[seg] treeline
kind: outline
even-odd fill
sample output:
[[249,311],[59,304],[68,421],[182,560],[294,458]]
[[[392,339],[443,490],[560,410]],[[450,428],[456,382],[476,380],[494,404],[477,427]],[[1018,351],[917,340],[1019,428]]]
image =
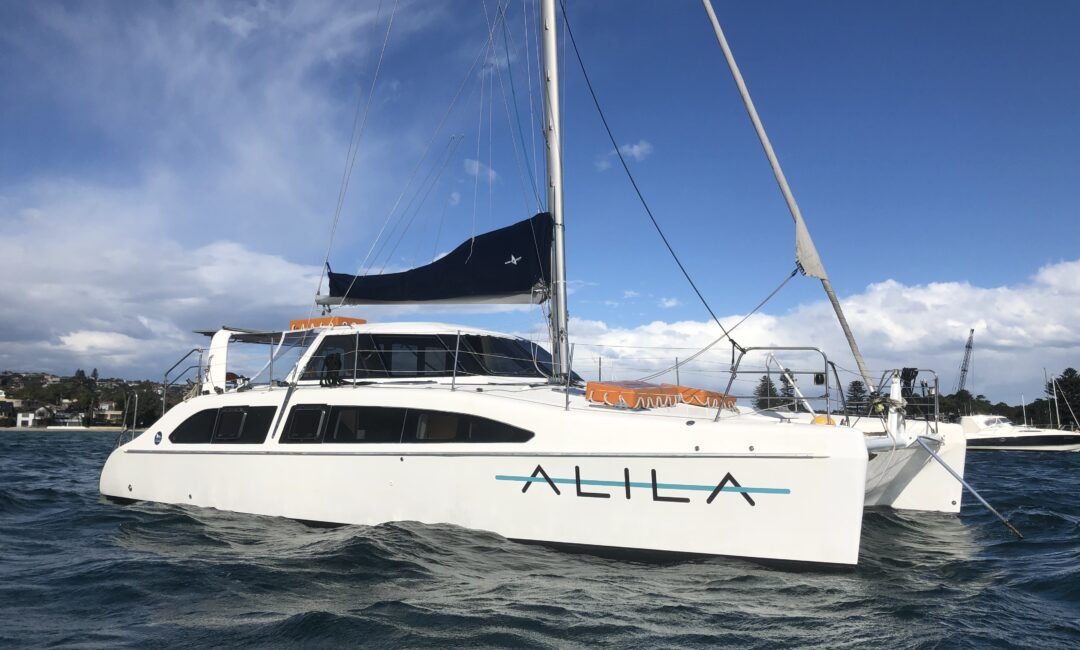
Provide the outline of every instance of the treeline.
[[[948,395],[939,395],[939,406],[942,419],[955,422],[965,415],[1001,415],[1016,423],[1026,423],[1048,428],[1076,428],[1078,419],[1073,410],[1080,410],[1080,372],[1070,367],[1045,385],[1045,393],[1049,398],[1039,398],[1022,405],[1010,405],[1004,402],[993,403],[982,394],[974,395],[965,390]],[[762,376],[754,392],[754,407],[759,410],[776,409],[795,411],[805,410],[801,404],[797,404],[795,390],[784,375],[780,374],[780,387],[767,375]],[[856,380],[848,383],[844,401],[849,414],[865,414],[869,406],[870,392],[862,381]],[[1056,393],[1056,405],[1053,397]]]
[[[129,382],[118,378],[99,379],[98,371],[95,367],[90,373],[78,368],[73,376],[60,378],[54,382],[48,382],[43,375],[29,374],[6,374],[0,377],[0,389],[4,390],[8,398],[22,400],[24,406],[20,410],[46,406],[53,410],[87,414],[84,424],[91,425],[100,423],[91,415],[105,403],[113,402],[116,410],[125,411],[129,427],[134,416],[136,427],[148,426],[161,415],[161,384],[148,381]],[[170,405],[179,399],[174,393],[181,389],[170,390]],[[138,405],[137,414],[134,409],[137,400]]]

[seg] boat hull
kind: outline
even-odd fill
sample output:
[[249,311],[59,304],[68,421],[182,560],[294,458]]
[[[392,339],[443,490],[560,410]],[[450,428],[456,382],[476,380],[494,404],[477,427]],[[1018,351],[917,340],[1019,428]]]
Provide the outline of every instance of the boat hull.
[[114,451],[101,472],[101,494],[115,498],[190,505],[318,522],[369,525],[398,521],[444,523],[491,531],[513,539],[543,543],[849,565],[857,563],[863,508],[866,456],[859,433],[832,431],[832,440],[814,452],[752,456],[744,453],[627,454],[601,453],[458,452],[443,446],[437,451],[417,451],[415,444],[372,451],[280,450],[269,444],[258,449],[221,451],[138,448],[139,439]]
[[974,450],[1029,451],[1080,451],[1080,433],[1074,433],[1062,432],[1031,435],[1019,435],[984,437],[968,436],[968,448]]

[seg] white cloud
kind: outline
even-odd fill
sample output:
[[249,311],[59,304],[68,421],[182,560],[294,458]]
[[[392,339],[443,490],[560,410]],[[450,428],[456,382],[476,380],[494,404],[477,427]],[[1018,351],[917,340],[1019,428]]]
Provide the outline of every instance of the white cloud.
[[681,305],[680,301],[676,298],[670,298],[664,297],[659,301],[658,306],[664,309],[672,308]]
[[625,157],[630,158],[638,162],[642,161],[650,155],[653,151],[653,146],[648,141],[640,140],[636,143],[620,145],[619,150]]
[[[908,286],[892,280],[872,284],[859,294],[842,298],[843,307],[875,380],[885,369],[912,366],[937,370],[943,392],[952,392],[969,328],[975,327],[973,390],[994,399],[1017,404],[1021,391],[1031,400],[1041,389],[1043,367],[1057,375],[1066,367],[1080,367],[1080,292],[1080,260],[1056,263],[1041,268],[1029,281],[1015,286],[981,287],[955,282]],[[584,374],[599,355],[604,355],[605,376],[629,380],[672,365],[676,356],[683,358],[720,336],[719,328],[712,321],[655,321],[632,327],[616,327],[601,321],[572,319],[570,331],[579,353]],[[822,300],[804,304],[784,314],[755,313],[733,335],[744,346],[812,346],[821,348],[842,368],[853,371],[856,367],[828,301]],[[726,381],[732,351],[725,341],[701,359],[681,369],[683,376],[703,385],[717,386]],[[720,318],[729,327],[742,318],[742,314],[730,314]],[[791,353],[781,354],[785,363],[806,363]],[[857,377],[847,371],[840,376],[845,383]],[[761,357],[746,360],[750,366],[763,364]]]
[[[645,140],[640,140],[636,143],[631,143],[620,145],[618,151],[624,158],[638,162],[643,161],[653,153],[653,145]],[[604,172],[612,167],[614,159],[617,155],[615,150],[612,150],[598,157],[594,161],[594,166],[598,172]]]
[[630,299],[639,297],[641,295],[640,292],[633,290],[623,290],[623,299]]
[[456,206],[460,204],[461,200],[461,195],[459,191],[454,191],[449,194],[448,202],[450,206]]
[[497,173],[482,162],[474,159],[464,159],[464,169],[467,174],[474,177],[478,177],[482,180],[489,182],[494,182],[497,178]]

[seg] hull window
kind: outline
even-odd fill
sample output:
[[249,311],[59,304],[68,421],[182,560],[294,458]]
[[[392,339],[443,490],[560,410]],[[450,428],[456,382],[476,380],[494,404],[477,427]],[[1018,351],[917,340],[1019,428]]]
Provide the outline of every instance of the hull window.
[[501,422],[472,415],[438,411],[384,407],[369,407],[310,405],[296,405],[293,409],[286,424],[286,430],[281,443],[334,444],[363,443],[524,443],[534,436],[533,432]]
[[269,431],[276,408],[272,406],[265,407],[230,407],[222,408],[218,414],[213,437],[211,442],[215,444],[260,444],[264,442]]
[[169,436],[169,441],[174,444],[203,444],[210,443],[219,409],[208,409],[199,412],[189,417],[176,428]]
[[299,443],[308,444],[321,442],[322,432],[328,409],[326,405],[301,405],[293,408],[286,423],[284,433],[281,439],[281,443]]
[[249,407],[245,406],[202,410],[189,417],[170,434],[169,439],[172,444],[261,444],[268,434],[276,408],[272,406],[262,407]]

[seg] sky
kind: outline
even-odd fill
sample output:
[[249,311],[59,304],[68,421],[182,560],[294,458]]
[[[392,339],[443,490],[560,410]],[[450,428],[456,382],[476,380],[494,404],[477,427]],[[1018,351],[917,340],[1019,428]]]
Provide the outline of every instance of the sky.
[[[102,376],[157,377],[189,348],[207,343],[192,330],[231,326],[273,329],[311,313],[325,257],[335,271],[393,271],[428,262],[475,233],[523,220],[541,208],[544,185],[534,2],[513,1],[489,40],[498,6],[493,2],[0,2],[0,369],[65,373],[96,366]],[[947,393],[953,388],[969,329],[975,328],[974,392],[1012,403],[1040,392],[1043,374],[1080,363],[1080,40],[1080,5],[1072,1],[716,2],[717,13],[871,369],[909,366],[935,368]],[[769,294],[793,269],[793,226],[699,2],[568,2],[567,11],[581,54],[620,148],[657,219],[714,311],[730,327]],[[562,57],[566,229],[572,339],[581,368],[604,361],[608,373],[631,379],[713,340],[720,333],[653,231],[607,138],[569,46]],[[845,369],[855,368],[818,281],[797,276],[734,333],[741,345],[808,345],[822,348]],[[545,330],[539,307],[345,308],[339,313],[376,320],[436,320],[537,336]],[[730,353],[722,347],[694,380],[714,384]]]

